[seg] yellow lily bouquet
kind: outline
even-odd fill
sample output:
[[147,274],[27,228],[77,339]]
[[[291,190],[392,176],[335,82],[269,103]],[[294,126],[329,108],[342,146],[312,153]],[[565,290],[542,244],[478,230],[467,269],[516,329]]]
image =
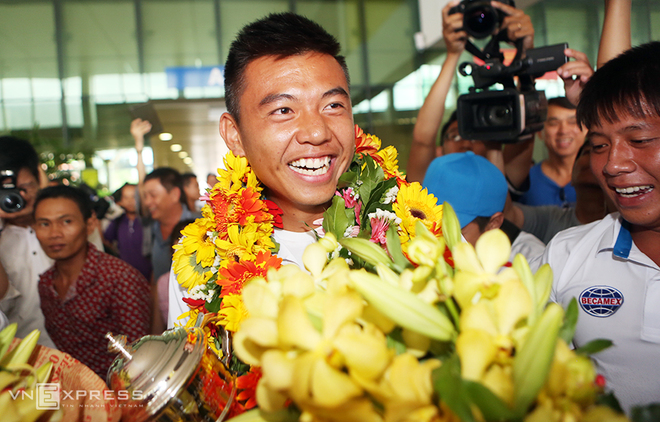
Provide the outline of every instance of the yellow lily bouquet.
[[[242,296],[248,315],[234,335],[234,351],[243,362],[260,367],[263,374],[255,391],[259,408],[232,419],[236,422],[252,420],[346,421],[529,421],[625,421],[626,417],[596,402],[604,386],[587,354],[598,350],[603,344],[592,344],[584,350],[569,349],[578,309],[573,305],[565,311],[557,304],[547,304],[553,276],[547,264],[534,275],[522,254],[507,266],[510,249],[509,239],[498,229],[483,234],[475,247],[461,241],[459,223],[451,207],[444,203],[441,238],[419,221],[405,251],[395,247],[385,249],[376,243],[360,237],[338,237],[329,230],[321,240],[306,249],[303,259],[308,273],[292,265],[269,269],[265,277],[256,277],[244,286]],[[447,250],[451,252],[454,265],[447,264]],[[362,268],[354,269],[357,260]]]

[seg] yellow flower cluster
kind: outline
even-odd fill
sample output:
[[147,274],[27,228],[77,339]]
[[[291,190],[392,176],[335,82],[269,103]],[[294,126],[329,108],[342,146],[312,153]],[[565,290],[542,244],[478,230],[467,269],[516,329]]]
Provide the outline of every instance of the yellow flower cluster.
[[[428,416],[427,421],[439,413],[432,402],[431,372],[441,364],[434,358],[421,363],[410,353],[397,355],[388,347],[385,334],[371,321],[363,299],[350,285],[349,276],[351,272],[344,260],[336,259],[323,268],[329,248],[309,248],[304,257],[305,264],[312,274],[306,273],[294,266],[287,266],[268,272],[268,283],[263,279],[255,279],[244,288],[243,297],[250,316],[242,325],[234,338],[234,347],[238,357],[247,363],[261,366],[263,374],[257,388],[257,400],[262,410],[272,412],[283,408],[288,399],[292,399],[303,412],[302,420],[345,421],[397,421],[412,414]],[[315,288],[315,280],[323,280],[328,289],[322,291]],[[375,397],[384,406],[382,410],[372,404]]]
[[[245,362],[262,367],[263,377],[257,386],[257,399],[262,412],[279,411],[291,400],[302,413],[299,421],[481,421],[485,420],[564,421],[625,421],[625,417],[594,403],[601,389],[591,360],[570,349],[560,335],[565,313],[558,304],[547,304],[553,275],[547,265],[533,275],[525,259],[519,254],[510,268],[506,266],[511,246],[505,234],[497,229],[483,234],[475,246],[460,241],[460,227],[450,205],[444,204],[443,222],[444,238],[438,238],[418,221],[407,254],[414,265],[399,272],[379,246],[364,239],[338,239],[342,245],[374,266],[378,275],[361,270],[350,270],[343,259],[327,260],[328,253],[335,249],[338,241],[330,234],[307,249],[303,258],[308,274],[293,266],[269,271],[266,279],[253,280],[242,293],[249,316],[235,335],[235,352]],[[455,265],[454,269],[445,262],[445,246],[451,249]],[[327,286],[323,291],[314,286]]]

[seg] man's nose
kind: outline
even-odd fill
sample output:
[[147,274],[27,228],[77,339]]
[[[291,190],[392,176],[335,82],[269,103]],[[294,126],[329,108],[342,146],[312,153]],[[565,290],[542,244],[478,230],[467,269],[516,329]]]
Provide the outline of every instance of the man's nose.
[[636,169],[636,164],[632,158],[632,155],[629,146],[622,142],[613,142],[608,152],[608,158],[603,170],[606,175],[615,176],[624,173],[630,173]]
[[322,114],[316,111],[306,111],[302,113],[299,121],[300,123],[298,130],[297,138],[300,143],[305,143],[320,144],[326,142],[330,137],[330,131],[327,124],[326,119]]

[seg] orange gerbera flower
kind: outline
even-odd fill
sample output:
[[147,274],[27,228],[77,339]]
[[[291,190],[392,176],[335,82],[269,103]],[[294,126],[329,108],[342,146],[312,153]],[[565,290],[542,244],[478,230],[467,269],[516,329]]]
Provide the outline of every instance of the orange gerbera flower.
[[218,280],[215,282],[222,287],[220,297],[223,297],[229,294],[241,294],[243,286],[247,281],[256,276],[266,277],[266,274],[269,268],[277,268],[281,267],[282,259],[272,255],[270,252],[258,252],[255,262],[243,260],[236,262],[232,262],[225,268],[220,268],[218,272]]
[[260,198],[260,193],[250,186],[241,192],[238,201],[238,207],[237,212],[240,216],[239,221],[238,219],[239,224],[244,225],[249,222],[260,223],[269,221],[272,217],[268,212],[268,208]]
[[249,372],[236,378],[236,385],[240,392],[235,398],[240,402],[246,401],[243,406],[246,411],[253,408],[257,405],[256,398],[256,389],[258,382],[262,376],[261,370],[257,367],[251,367]]
[[[380,139],[375,136],[366,134],[362,130],[362,129],[355,125],[356,151],[356,153],[364,157],[364,155],[369,155],[376,159],[375,155],[378,151],[380,149],[381,143]],[[381,157],[380,159],[375,161],[383,162],[382,161]]]

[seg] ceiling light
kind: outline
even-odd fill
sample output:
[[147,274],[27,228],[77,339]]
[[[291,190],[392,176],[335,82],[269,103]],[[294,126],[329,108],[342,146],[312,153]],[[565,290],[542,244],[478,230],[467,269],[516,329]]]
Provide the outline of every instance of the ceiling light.
[[193,162],[192,158],[189,157],[185,157],[183,160],[184,163],[188,165],[191,165]]
[[182,146],[179,144],[172,144],[170,147],[171,151],[174,152],[178,152],[182,150]]
[[182,151],[178,153],[179,158],[183,159],[187,157],[188,157],[188,153],[186,151]]
[[164,132],[160,134],[159,137],[161,141],[168,141],[172,140],[173,137],[171,133]]

